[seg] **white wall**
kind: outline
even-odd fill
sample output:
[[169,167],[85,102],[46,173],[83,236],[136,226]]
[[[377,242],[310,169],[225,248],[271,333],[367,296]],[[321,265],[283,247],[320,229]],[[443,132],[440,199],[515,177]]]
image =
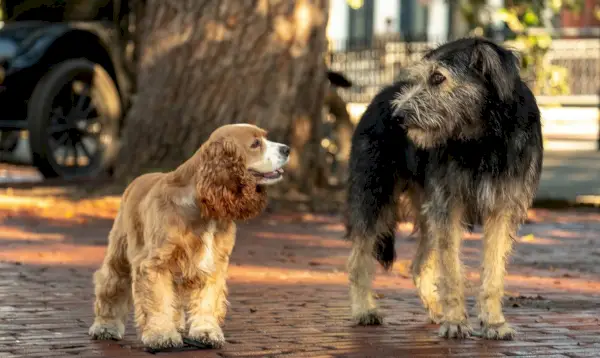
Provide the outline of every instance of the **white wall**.
[[[346,0],[330,0],[330,8],[329,21],[327,31],[327,35],[336,49],[343,49],[344,41],[348,36],[348,24],[349,20],[348,7]],[[448,16],[449,6],[445,0],[430,0],[429,9],[427,34],[430,41],[439,42],[443,42],[447,40],[448,36]],[[401,0],[374,0],[374,8],[373,31],[375,35],[383,34],[387,31],[386,19],[391,17],[392,21],[391,27],[394,31],[398,31],[400,27],[399,21],[399,17],[401,5]],[[495,6],[502,6],[504,0],[488,0],[489,4]]]
[[374,34],[377,35],[386,33],[388,29],[386,23],[386,18],[391,18],[392,22],[391,27],[392,31],[397,32],[399,28],[399,24],[400,4],[400,0],[374,0],[374,19],[373,23],[374,29]]
[[449,13],[449,6],[446,0],[429,0],[429,8],[427,30],[428,41],[438,43],[447,41],[448,37]]
[[348,36],[348,25],[349,17],[347,4],[346,0],[330,0],[330,10],[327,31],[327,36],[332,43],[330,44],[331,48],[343,50],[345,46],[345,40]]

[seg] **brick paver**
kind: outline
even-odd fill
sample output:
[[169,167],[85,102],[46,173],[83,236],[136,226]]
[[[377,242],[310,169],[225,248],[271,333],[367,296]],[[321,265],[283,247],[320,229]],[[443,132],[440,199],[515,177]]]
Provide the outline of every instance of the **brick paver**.
[[[576,211],[556,212],[538,210],[532,213],[531,222],[524,226],[507,276],[506,316],[521,332],[517,340],[510,342],[485,341],[475,338],[461,342],[447,341],[437,338],[437,326],[424,323],[426,318],[418,300],[408,272],[409,261],[415,245],[414,239],[404,237],[411,228],[401,224],[397,242],[398,261],[391,273],[379,273],[375,287],[387,321],[380,327],[353,327],[350,320],[346,276],[343,268],[350,246],[341,239],[342,227],[338,217],[295,214],[270,214],[240,226],[230,271],[230,309],[224,329],[228,343],[223,349],[156,354],[165,357],[365,357],[600,357],[600,234],[600,213]],[[106,238],[116,206],[113,202],[109,211],[82,206],[72,208],[39,200],[32,204],[22,198],[0,206],[0,357],[152,357],[141,346],[130,321],[124,340],[119,342],[95,342],[87,338],[87,330],[92,321],[92,273],[102,260]],[[470,266],[477,267],[481,243],[479,233],[468,235],[464,243],[464,258]],[[476,290],[477,270],[469,270],[472,292]],[[470,299],[471,315],[475,317],[474,302]],[[51,216],[50,209],[64,214]]]

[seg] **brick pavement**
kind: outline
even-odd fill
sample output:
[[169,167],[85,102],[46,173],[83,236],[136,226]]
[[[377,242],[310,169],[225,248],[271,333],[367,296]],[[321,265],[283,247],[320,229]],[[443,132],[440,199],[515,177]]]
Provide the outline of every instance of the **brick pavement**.
[[[228,344],[221,350],[199,350],[176,353],[158,353],[159,357],[487,357],[519,356],[524,357],[600,357],[600,244],[600,214],[596,212],[552,212],[537,210],[522,230],[507,280],[506,316],[518,329],[521,335],[513,342],[491,342],[475,338],[461,342],[445,341],[436,336],[437,326],[424,323],[426,317],[419,303],[407,269],[415,240],[403,236],[410,231],[409,225],[401,225],[397,243],[399,260],[391,273],[378,275],[375,287],[387,321],[382,327],[354,328],[349,319],[347,287],[344,262],[350,246],[340,239],[342,227],[337,217],[294,214],[271,214],[240,226],[230,271],[230,309],[224,329]],[[116,206],[115,202],[104,203],[102,209],[87,204],[78,206],[39,199],[31,201],[19,197],[12,201],[0,197],[0,357],[153,357],[142,349],[130,321],[124,340],[119,342],[97,342],[89,340],[86,333],[92,319],[92,294],[91,275],[102,259],[106,237]],[[479,233],[468,235],[464,243],[464,257],[469,266],[476,267],[480,248]],[[476,283],[477,270],[469,270],[468,278]],[[472,298],[468,304],[474,317]]]

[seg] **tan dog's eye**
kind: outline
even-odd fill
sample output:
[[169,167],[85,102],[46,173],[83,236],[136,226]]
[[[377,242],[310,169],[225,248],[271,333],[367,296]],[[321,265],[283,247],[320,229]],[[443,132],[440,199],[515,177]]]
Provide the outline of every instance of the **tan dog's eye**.
[[262,142],[260,139],[256,139],[252,142],[251,147],[253,149],[255,149],[260,147]]

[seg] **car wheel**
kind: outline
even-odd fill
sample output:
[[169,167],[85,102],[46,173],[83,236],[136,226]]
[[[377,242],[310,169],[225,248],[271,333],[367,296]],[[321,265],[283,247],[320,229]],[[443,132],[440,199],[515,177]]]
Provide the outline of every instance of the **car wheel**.
[[114,82],[104,68],[86,59],[70,59],[54,66],[37,84],[28,104],[28,116],[29,142],[33,163],[46,178],[57,177],[67,178],[96,176],[107,171],[112,165],[118,149],[119,124],[122,114],[122,107],[118,91]]

